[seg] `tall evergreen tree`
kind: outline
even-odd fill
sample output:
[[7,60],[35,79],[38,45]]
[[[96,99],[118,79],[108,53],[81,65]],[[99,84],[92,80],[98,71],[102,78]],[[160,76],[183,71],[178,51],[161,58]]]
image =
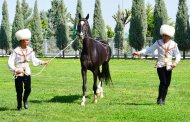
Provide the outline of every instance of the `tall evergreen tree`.
[[114,32],[115,30],[115,35],[114,39],[115,45],[113,46],[117,49],[118,53],[117,54],[119,58],[119,53],[121,49],[122,51],[123,47],[124,35],[124,25],[121,18],[122,17],[122,13],[120,9],[120,6],[117,13],[117,21],[116,26]]
[[[75,39],[77,36],[77,26],[79,19],[79,13],[80,13],[82,17],[83,15],[82,8],[82,4],[81,0],[78,0],[76,11],[74,22],[74,25],[73,29],[74,31],[73,32],[72,39]],[[72,47],[75,51],[75,52],[81,48],[80,41],[80,39],[77,39],[77,40],[73,42]],[[76,55],[77,57],[77,54]]]
[[188,26],[189,26],[188,23],[189,18],[188,17],[188,10],[186,0],[179,0],[178,9],[178,11],[176,17],[176,22],[175,31],[176,29],[175,36],[175,40],[178,44],[180,50],[183,51],[183,58],[185,58],[185,52],[189,50],[190,48],[188,37],[188,32],[187,34]]
[[[58,5],[58,9],[57,14],[56,16],[58,17],[57,22],[56,38],[56,42],[57,46],[60,50],[64,49],[66,47],[69,40],[69,36],[67,24],[66,13],[66,9],[64,3],[64,2],[65,1],[61,0]],[[63,52],[63,59],[64,57],[64,50]]]
[[22,0],[21,7],[22,12],[24,21],[24,26],[25,28],[29,27],[29,22],[31,21],[31,17],[30,19],[32,12],[32,8],[30,8],[27,2],[25,1],[27,0]]
[[58,19],[57,15],[56,15],[58,10],[59,0],[52,0],[51,3],[51,7],[48,11],[47,15],[48,19],[48,37],[51,38],[56,38],[56,33],[57,23],[57,19]]
[[152,37],[153,36],[154,24],[154,17],[153,6],[149,3],[148,2],[146,10],[147,18],[147,32],[146,36],[148,37]]
[[132,5],[132,11],[130,27],[129,32],[129,42],[130,46],[131,46],[136,50],[141,50],[144,45],[144,44],[146,37],[147,25],[145,5],[144,0],[133,0]]
[[165,4],[164,0],[155,0],[154,15],[154,25],[153,38],[153,42],[154,42],[159,39],[161,38],[160,33],[160,29],[161,25],[166,24],[167,24],[168,18],[167,10]]
[[19,44],[19,43],[16,38],[15,35],[15,33],[19,30],[24,28],[24,21],[22,12],[19,0],[17,0],[16,11],[12,27],[12,41],[11,39],[12,43],[12,48],[16,48]]
[[100,0],[96,0],[95,2],[95,6],[93,20],[93,25],[92,34],[93,38],[99,38],[105,40],[107,37],[105,29],[106,29],[105,26],[104,21],[102,15],[101,7],[101,3]]
[[38,11],[38,7],[37,0],[35,2],[33,14],[32,27],[32,39],[31,37],[32,46],[35,52],[40,56],[44,55],[43,54],[42,49],[43,39],[42,32],[42,28],[40,16]]
[[11,33],[9,21],[8,8],[7,2],[8,1],[4,0],[2,7],[2,19],[0,31],[0,49],[2,49],[6,51],[7,54],[8,51],[10,47],[11,49]]
[[48,37],[48,22],[47,15],[45,11],[41,11],[43,12],[40,12],[40,16],[42,24],[42,27],[43,39],[47,39]]

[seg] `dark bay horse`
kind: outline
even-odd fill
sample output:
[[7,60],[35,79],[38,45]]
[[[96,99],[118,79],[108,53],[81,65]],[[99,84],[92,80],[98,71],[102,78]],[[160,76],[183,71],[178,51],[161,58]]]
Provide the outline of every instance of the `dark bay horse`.
[[[111,80],[111,78],[109,68],[109,62],[111,55],[111,50],[107,42],[95,40],[91,38],[91,32],[90,27],[88,22],[89,14],[85,17],[87,18],[82,18],[80,14],[79,15],[79,20],[77,28],[78,28],[78,33],[80,38],[82,38],[82,50],[80,59],[81,65],[81,71],[83,83],[82,89],[83,91],[83,96],[81,105],[84,106],[85,104],[85,94],[87,87],[86,88],[87,76],[87,70],[89,70],[93,73],[93,77],[94,83],[93,82],[94,97],[94,101],[96,104],[97,100],[97,96],[103,97],[103,94],[102,81],[105,81],[107,85]],[[99,84],[97,87],[97,76],[99,79]],[[102,71],[100,71],[100,67],[102,66]]]

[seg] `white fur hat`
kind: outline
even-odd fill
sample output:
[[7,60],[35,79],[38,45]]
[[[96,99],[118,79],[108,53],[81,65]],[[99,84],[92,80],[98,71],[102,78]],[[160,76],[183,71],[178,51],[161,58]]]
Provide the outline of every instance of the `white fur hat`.
[[175,33],[175,31],[174,27],[173,27],[169,25],[168,25],[165,24],[161,26],[160,31],[160,35],[167,35],[171,37],[173,37]]
[[18,30],[15,34],[16,37],[18,41],[26,39],[31,39],[31,31],[28,29],[20,29],[22,30]]

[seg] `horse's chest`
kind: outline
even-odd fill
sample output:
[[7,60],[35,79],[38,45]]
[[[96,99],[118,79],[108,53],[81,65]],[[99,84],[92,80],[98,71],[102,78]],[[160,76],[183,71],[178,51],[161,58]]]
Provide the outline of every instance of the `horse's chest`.
[[91,56],[86,55],[82,55],[84,56],[81,56],[81,64],[86,67],[89,68],[87,67],[92,67],[93,65],[93,63],[90,57]]

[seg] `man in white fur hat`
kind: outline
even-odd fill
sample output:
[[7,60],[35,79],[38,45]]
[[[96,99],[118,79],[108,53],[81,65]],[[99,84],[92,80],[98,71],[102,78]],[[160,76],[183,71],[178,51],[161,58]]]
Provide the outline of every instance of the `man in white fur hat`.
[[[178,48],[177,43],[170,39],[174,36],[175,32],[175,31],[174,27],[167,25],[163,24],[160,29],[160,33],[162,37],[162,39],[158,40],[151,46],[150,47],[137,52],[134,52],[133,55],[139,55],[143,54],[145,55],[151,52],[154,52],[157,48],[158,52],[157,69],[157,71],[160,82],[158,96],[157,100],[157,104],[162,105],[166,104],[165,103],[165,99],[167,94],[168,88],[170,84],[172,72],[172,69],[176,67],[176,66],[179,62],[181,58],[181,56]],[[176,61],[172,62],[172,57],[175,56],[175,60]]]
[[[28,107],[28,102],[27,100],[29,95],[31,91],[31,71],[29,66],[29,62],[32,61],[34,66],[41,65],[47,65],[48,63],[47,61],[43,61],[36,58],[35,55],[35,54],[32,48],[28,46],[29,42],[31,38],[31,33],[29,29],[21,29],[15,33],[15,35],[18,41],[20,41],[20,43],[18,47],[14,49],[11,55],[9,56],[8,65],[11,71],[13,71],[15,76],[15,85],[17,96],[17,108],[19,111],[22,110],[22,100],[24,104],[24,108],[27,109]],[[24,85],[24,96],[22,96],[23,92],[23,83]]]

